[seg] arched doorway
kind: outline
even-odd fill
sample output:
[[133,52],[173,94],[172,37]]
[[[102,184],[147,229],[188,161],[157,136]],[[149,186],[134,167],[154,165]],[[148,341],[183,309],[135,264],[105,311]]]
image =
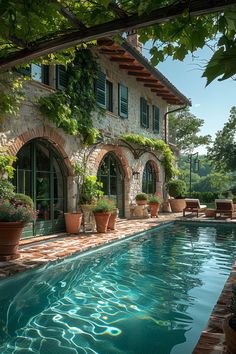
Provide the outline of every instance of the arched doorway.
[[17,155],[17,161],[15,165],[15,172],[14,183],[16,187],[16,192],[28,195],[33,199],[35,207],[37,211],[37,220],[33,222],[33,224],[25,228],[24,233],[25,237],[34,235],[43,235],[57,232],[64,231],[64,212],[66,209],[66,172],[63,161],[59,154],[50,142],[44,139],[34,139],[23,146],[19,151]]
[[124,173],[121,164],[119,160],[114,153],[110,152],[105,155],[100,164],[98,170],[98,180],[103,183],[103,189],[104,195],[108,197],[113,199],[116,205],[119,210],[119,216],[122,217],[124,216]]
[[155,194],[156,192],[156,182],[157,184],[156,172],[152,161],[148,161],[145,166],[144,169],[143,173],[142,186],[142,191],[147,194]]

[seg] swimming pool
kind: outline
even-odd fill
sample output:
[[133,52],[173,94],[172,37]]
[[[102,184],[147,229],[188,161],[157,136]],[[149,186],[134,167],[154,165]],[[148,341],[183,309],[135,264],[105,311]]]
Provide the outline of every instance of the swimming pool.
[[29,271],[0,282],[0,354],[24,354],[33,352],[42,354],[111,353],[131,353],[150,354],[157,353],[186,354],[191,353],[207,321],[228,276],[236,256],[236,228],[230,225],[211,226],[176,223],[83,255],[70,258],[36,270]]

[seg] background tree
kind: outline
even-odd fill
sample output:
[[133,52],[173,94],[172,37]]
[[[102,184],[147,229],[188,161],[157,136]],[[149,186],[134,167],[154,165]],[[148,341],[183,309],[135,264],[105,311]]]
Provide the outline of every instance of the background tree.
[[[209,43],[214,52],[213,56],[209,62],[203,75],[207,77],[208,83],[216,78],[227,79],[236,73],[235,59],[236,51],[236,7],[228,5],[235,4],[235,0],[227,0],[221,1],[213,0],[209,3],[203,0],[182,1],[162,0],[155,1],[151,0],[89,0],[85,1],[63,0],[42,1],[30,0],[12,0],[10,1],[1,1],[0,12],[1,16],[0,29],[0,63],[10,63],[10,59],[23,58],[36,58],[46,54],[47,59],[52,60],[59,57],[58,51],[70,47],[69,42],[72,47],[92,39],[96,39],[99,32],[101,37],[109,35],[120,34],[129,28],[144,27],[139,29],[140,39],[143,44],[152,39],[153,43],[151,51],[153,65],[157,64],[168,56],[181,60],[189,53],[193,53],[198,49]],[[154,21],[146,21],[153,14],[154,19],[161,18],[160,23],[154,25]],[[59,58],[62,62],[67,60],[67,49]],[[93,29],[94,35],[89,37],[87,29]],[[109,22],[103,31],[98,26]],[[202,10],[193,12],[195,6]],[[165,21],[172,14],[171,21]],[[205,15],[195,16],[196,12]],[[222,10],[214,13],[216,8]],[[148,23],[153,23],[149,27]]]
[[[206,193],[211,192],[228,195],[227,191],[231,190],[233,194],[236,194],[234,190],[234,186],[235,174],[231,173],[216,172],[207,157],[208,156],[199,156],[199,167],[197,171],[193,166],[194,169],[192,173],[192,190],[195,192],[202,192]],[[182,155],[179,161],[179,166],[180,174],[179,178],[185,181],[188,187],[189,185],[189,162],[188,155]]]
[[223,129],[217,132],[215,139],[211,147],[208,148],[208,157],[214,167],[217,171],[221,171],[225,172],[236,171],[236,142],[235,138],[236,130],[236,107],[232,107],[230,112],[230,116],[228,121],[224,125]]
[[174,114],[170,114],[169,119],[169,130],[170,140],[176,143],[177,147],[181,150],[182,153],[188,153],[195,148],[202,145],[208,145],[211,140],[211,135],[199,135],[200,129],[204,123],[204,120],[198,118],[190,112],[189,108],[185,109]]

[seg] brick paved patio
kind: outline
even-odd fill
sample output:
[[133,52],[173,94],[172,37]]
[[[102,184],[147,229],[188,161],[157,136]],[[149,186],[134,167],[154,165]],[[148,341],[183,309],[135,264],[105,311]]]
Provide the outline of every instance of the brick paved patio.
[[[205,218],[202,214],[198,219],[194,216],[190,215],[184,218],[179,214],[170,213],[172,214],[160,214],[159,218],[131,220],[122,219],[117,222],[117,230],[103,234],[92,233],[88,232],[77,235],[70,235],[63,234],[55,235],[51,235],[30,239],[22,240],[20,244],[20,258],[10,261],[0,262],[0,280],[23,271],[41,266],[46,263],[67,257],[73,254],[79,253],[104,244],[110,243],[146,230],[177,220],[197,221],[200,223],[206,222],[215,223],[215,218]],[[203,332],[193,353],[195,354],[226,353],[224,342],[224,335],[222,331],[222,323],[224,318],[229,311],[232,282],[236,282],[236,262],[231,274],[227,281],[214,309],[209,320],[207,327]],[[219,220],[220,223],[229,222],[235,223],[236,220]]]

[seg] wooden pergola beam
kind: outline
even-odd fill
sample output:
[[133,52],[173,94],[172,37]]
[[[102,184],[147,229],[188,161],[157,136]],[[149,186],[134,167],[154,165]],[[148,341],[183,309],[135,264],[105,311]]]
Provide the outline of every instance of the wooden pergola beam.
[[8,55],[7,57],[0,60],[0,69],[5,70],[17,65],[54,52],[75,46],[81,43],[99,39],[100,37],[113,36],[131,29],[136,29],[166,22],[173,20],[188,10],[189,16],[197,16],[204,15],[225,10],[230,6],[236,4],[236,0],[191,0],[190,2],[186,1],[182,1],[178,3],[155,10],[147,14],[146,13],[139,16],[137,13],[131,16],[110,21],[109,22],[93,26],[84,30],[73,31],[72,33],[66,34],[54,39],[41,42],[40,41],[33,44],[29,43],[29,47]]

